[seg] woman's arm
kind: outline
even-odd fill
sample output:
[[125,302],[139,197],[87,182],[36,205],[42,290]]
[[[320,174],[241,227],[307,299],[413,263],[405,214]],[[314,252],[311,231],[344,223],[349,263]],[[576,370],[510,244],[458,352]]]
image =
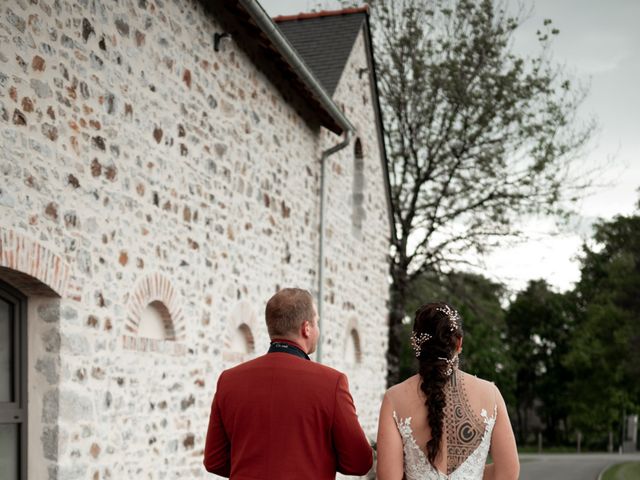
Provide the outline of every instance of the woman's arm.
[[492,435],[490,451],[493,463],[485,467],[483,480],[517,480],[519,475],[520,468],[516,443],[504,400],[496,386],[497,416]]
[[393,418],[393,406],[391,401],[388,392],[384,396],[380,412],[377,439],[377,480],[402,480],[404,475],[403,454],[403,446],[402,439]]

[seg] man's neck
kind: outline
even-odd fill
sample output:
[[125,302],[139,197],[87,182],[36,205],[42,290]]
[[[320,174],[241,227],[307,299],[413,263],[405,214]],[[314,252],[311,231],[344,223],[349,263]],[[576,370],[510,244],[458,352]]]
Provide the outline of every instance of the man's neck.
[[298,339],[294,339],[285,337],[275,337],[271,339],[271,343],[278,342],[283,342],[291,344],[297,347],[303,351],[304,352],[308,354],[308,350],[305,346],[303,342]]

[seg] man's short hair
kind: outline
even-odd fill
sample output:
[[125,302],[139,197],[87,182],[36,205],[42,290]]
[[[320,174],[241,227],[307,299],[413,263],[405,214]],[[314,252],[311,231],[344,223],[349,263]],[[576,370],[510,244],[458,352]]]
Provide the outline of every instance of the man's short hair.
[[290,334],[297,334],[304,321],[314,322],[315,318],[314,301],[312,296],[307,290],[296,288],[284,288],[271,297],[266,306],[265,314],[269,337],[274,338],[280,336],[286,336]]

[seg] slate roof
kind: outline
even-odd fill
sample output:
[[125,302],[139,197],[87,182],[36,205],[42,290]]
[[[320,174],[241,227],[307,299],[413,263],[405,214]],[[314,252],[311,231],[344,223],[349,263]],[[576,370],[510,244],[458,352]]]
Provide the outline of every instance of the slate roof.
[[303,13],[296,15],[275,17],[274,20],[289,42],[299,54],[329,95],[333,96],[357,36],[366,18],[368,7],[354,8],[333,11],[325,11],[310,13]]

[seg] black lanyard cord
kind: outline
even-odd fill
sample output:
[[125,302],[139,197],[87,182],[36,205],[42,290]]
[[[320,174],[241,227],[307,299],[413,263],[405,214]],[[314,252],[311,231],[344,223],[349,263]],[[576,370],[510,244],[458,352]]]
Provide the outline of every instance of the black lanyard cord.
[[290,354],[310,361],[310,358],[303,350],[296,346],[288,343],[275,341],[271,343],[268,353],[285,353]]

